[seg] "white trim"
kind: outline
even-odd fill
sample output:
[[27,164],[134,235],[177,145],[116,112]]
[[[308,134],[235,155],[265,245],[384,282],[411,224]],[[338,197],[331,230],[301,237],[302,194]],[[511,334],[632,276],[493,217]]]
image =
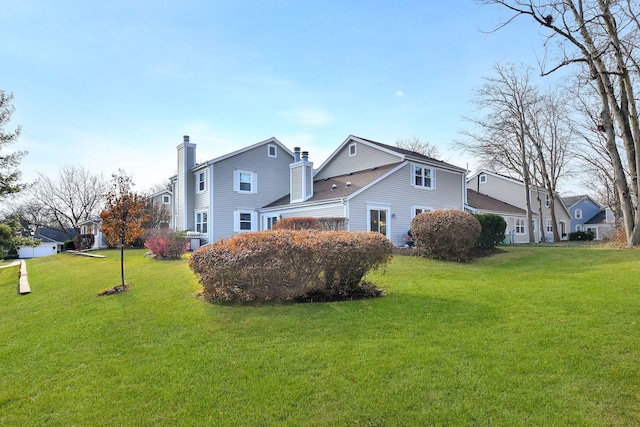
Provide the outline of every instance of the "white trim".
[[[367,231],[371,232],[371,220],[370,222],[371,215],[371,211],[377,210],[378,211],[386,211],[386,219],[385,224],[386,230],[385,237],[391,239],[392,234],[391,229],[391,225],[392,213],[390,204],[366,203],[366,219]],[[372,231],[377,231],[376,229]]]
[[357,145],[354,141],[354,143],[349,144],[348,149],[348,153],[349,157],[352,157],[357,155]]
[[[411,186],[415,188],[423,189],[428,190],[436,190],[436,169],[432,167],[426,167],[422,165],[415,163],[410,163],[410,178]],[[423,185],[419,185],[415,183],[416,175],[416,168],[420,168],[423,172],[420,176],[424,183],[428,178],[431,184],[428,186]],[[427,175],[424,171],[430,171]]]
[[293,162],[294,154],[290,150],[279,141],[273,137],[262,141],[261,141],[252,145],[210,160],[205,162],[210,165],[221,161],[245,152],[249,151],[262,145],[266,143],[272,143],[277,145],[283,150],[291,157]]
[[[257,175],[255,172],[237,169],[233,171],[233,190],[240,194],[253,194],[257,193]],[[243,190],[239,187],[241,187],[241,175],[250,175],[250,180],[249,184],[250,186],[250,190]]]
[[[234,211],[234,233],[242,233],[256,231],[257,221],[257,212],[251,209],[238,209]],[[246,220],[241,220],[241,215],[245,215],[250,214],[250,229],[241,229],[242,222],[246,222]]]
[[[194,231],[200,233],[204,234],[208,234],[209,228],[209,218],[208,209],[200,209],[194,211]],[[201,220],[202,221],[198,222],[198,215],[201,215]],[[200,228],[202,229],[198,229],[198,224],[205,226]]]
[[[198,194],[205,192],[207,187],[207,177],[206,170],[199,170],[194,173],[195,189],[195,193]],[[200,188],[200,184],[202,184],[202,188]],[[202,180],[200,180],[201,175],[202,176]]]
[[[277,158],[278,152],[277,147],[278,149],[277,145],[273,144],[267,144],[267,156],[273,158]],[[272,155],[271,152],[273,148],[274,153]]]
[[411,207],[411,211],[410,218],[413,219],[413,218],[418,215],[414,212],[419,209],[423,211],[421,213],[433,211],[434,209],[433,207],[429,207],[421,205],[412,205]]

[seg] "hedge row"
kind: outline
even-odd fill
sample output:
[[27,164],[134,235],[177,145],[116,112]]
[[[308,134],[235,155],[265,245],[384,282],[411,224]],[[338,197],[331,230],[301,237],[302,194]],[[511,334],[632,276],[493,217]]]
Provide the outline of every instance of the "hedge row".
[[492,214],[475,214],[474,217],[480,222],[481,228],[481,232],[478,241],[478,247],[485,249],[491,248],[503,242],[507,225],[506,221],[500,215]]
[[324,293],[334,295],[347,294],[361,284],[362,279],[367,272],[390,261],[393,245],[380,233],[333,231],[321,232],[305,230],[273,230],[252,233],[245,233],[217,241],[194,252],[190,260],[190,267],[199,277],[205,298],[214,301],[288,301],[313,293]]

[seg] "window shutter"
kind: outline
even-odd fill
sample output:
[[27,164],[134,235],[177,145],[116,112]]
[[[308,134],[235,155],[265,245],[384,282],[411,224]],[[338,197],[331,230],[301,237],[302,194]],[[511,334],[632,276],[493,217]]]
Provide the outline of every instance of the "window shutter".
[[234,232],[239,232],[240,230],[240,212],[238,211],[234,211],[234,223],[233,228]]

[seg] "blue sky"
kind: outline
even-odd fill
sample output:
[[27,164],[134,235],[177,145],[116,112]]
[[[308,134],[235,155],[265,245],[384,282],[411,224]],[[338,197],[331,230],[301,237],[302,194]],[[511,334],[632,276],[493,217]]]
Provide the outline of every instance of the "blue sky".
[[176,171],[175,148],[186,134],[197,144],[198,161],[207,160],[274,136],[291,149],[301,145],[318,167],[336,147],[352,134],[393,145],[397,139],[415,136],[439,146],[443,159],[459,166],[476,167],[472,159],[449,148],[461,129],[470,125],[461,118],[473,114],[470,97],[496,62],[535,64],[543,52],[539,27],[524,18],[492,35],[483,34],[510,15],[503,9],[479,5],[472,0],[442,1],[300,1],[288,0],[242,1],[111,1],[107,2],[0,0],[0,13],[4,17],[0,30],[0,88],[15,95],[15,112],[9,128],[22,125],[22,135],[13,148],[30,151],[21,166],[24,180],[33,180],[36,170],[53,175],[63,164],[77,164],[107,176],[121,168],[131,175],[140,190],[163,182]]

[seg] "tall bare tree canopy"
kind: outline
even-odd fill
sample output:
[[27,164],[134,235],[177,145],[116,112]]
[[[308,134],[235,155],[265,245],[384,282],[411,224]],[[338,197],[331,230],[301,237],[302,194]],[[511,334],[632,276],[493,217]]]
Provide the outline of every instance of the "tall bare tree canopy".
[[436,159],[440,159],[441,154],[438,147],[434,144],[429,143],[431,142],[420,140],[418,137],[414,136],[410,138],[398,139],[395,142],[397,147],[402,149],[411,151]]
[[[614,183],[619,199],[628,246],[640,245],[640,212],[635,205],[639,202],[640,156],[640,131],[636,95],[640,65],[637,48],[640,37],[640,20],[638,13],[640,6],[637,0],[480,0],[482,4],[501,6],[513,12],[513,18],[497,27],[506,25],[519,16],[527,17],[540,24],[542,32],[546,34],[547,39],[544,44],[547,52],[541,64],[543,76],[572,65],[576,75],[593,85],[600,102],[599,125],[593,132],[602,132],[605,137],[605,148],[611,161]],[[621,140],[625,156],[620,152],[617,137]]]
[[15,109],[12,104],[13,94],[8,94],[0,89],[0,199],[9,194],[21,191],[25,186],[19,183],[21,173],[17,169],[18,164],[26,152],[22,151],[7,152],[6,148],[17,140],[20,134],[20,126],[13,131],[6,131],[4,127],[8,124]]
[[24,196],[13,209],[14,213],[33,226],[46,226],[64,231],[71,228],[78,230],[78,224],[83,221],[98,216],[105,200],[104,196],[108,188],[108,184],[102,175],[92,174],[89,170],[79,166],[66,165],[60,168],[56,176],[51,177],[39,172],[36,182],[25,192]]

